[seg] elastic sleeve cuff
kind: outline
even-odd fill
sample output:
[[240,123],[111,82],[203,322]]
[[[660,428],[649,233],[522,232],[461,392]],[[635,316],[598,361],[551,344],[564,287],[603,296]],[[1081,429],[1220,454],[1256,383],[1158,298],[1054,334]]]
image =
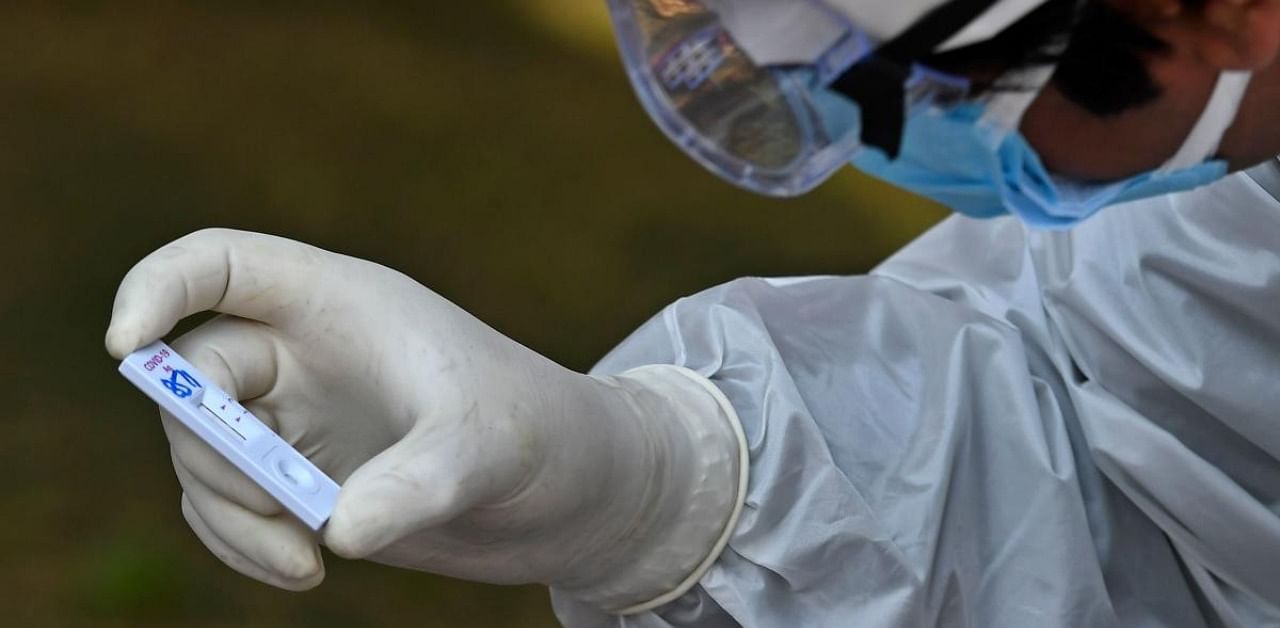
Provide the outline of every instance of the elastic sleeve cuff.
[[[610,612],[620,615],[630,615],[644,612],[668,603],[680,597],[696,585],[716,561],[727,545],[741,515],[748,486],[749,472],[748,447],[744,431],[737,413],[723,392],[708,379],[688,368],[672,365],[652,365],[635,368],[625,372],[620,376],[647,379],[655,375],[662,377],[670,373],[686,378],[707,392],[719,407],[718,416],[711,417],[697,413],[686,417],[697,441],[724,428],[716,422],[727,421],[736,443],[736,457],[737,475],[731,511],[720,534],[702,560],[676,585],[666,592],[643,602]],[[709,467],[714,463],[710,457],[704,461],[703,478],[714,476]]]

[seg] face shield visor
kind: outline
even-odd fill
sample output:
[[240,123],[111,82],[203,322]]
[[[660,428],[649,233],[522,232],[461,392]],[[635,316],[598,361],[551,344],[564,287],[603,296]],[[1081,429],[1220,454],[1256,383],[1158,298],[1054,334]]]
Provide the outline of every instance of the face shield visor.
[[[847,77],[850,69],[871,57],[881,42],[817,0],[608,0],[614,29],[628,75],[645,109],[669,138],[702,165],[728,181],[755,192],[773,196],[796,196],[812,189],[844,165],[866,145],[863,124],[867,111],[832,85]],[[968,89],[967,81],[910,63],[880,67],[892,74],[891,117],[903,118],[918,108],[951,106],[963,99]],[[778,44],[778,32],[790,32],[789,41]]]

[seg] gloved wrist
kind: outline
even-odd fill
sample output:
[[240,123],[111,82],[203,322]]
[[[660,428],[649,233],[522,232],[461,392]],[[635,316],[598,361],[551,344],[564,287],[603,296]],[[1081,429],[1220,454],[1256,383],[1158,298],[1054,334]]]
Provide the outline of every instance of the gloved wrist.
[[607,508],[586,520],[577,554],[588,559],[551,585],[558,591],[619,615],[639,612],[667,602],[684,593],[698,581],[726,545],[741,509],[746,487],[747,460],[745,438],[733,408],[721,392],[707,379],[683,367],[657,365],[638,368],[613,377],[593,378],[597,385],[611,391],[624,407],[611,409],[609,421],[622,421],[612,442],[619,449],[608,453],[608,463],[617,472]]

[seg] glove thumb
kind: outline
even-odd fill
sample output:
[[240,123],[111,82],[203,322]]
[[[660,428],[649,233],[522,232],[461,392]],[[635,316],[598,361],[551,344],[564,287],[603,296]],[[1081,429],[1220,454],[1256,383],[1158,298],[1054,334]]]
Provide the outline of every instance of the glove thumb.
[[408,435],[361,466],[343,484],[324,534],[324,544],[341,557],[355,559],[366,558],[412,533],[448,522],[468,509],[475,499],[469,499],[457,467],[438,454],[443,448],[427,446],[423,434],[413,430]]

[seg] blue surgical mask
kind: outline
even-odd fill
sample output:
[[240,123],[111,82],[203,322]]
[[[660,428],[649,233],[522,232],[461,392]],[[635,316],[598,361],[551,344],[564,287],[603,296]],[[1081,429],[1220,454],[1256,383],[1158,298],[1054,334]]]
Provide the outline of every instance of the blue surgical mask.
[[1074,182],[1051,174],[1016,126],[1035,93],[996,96],[986,103],[969,103],[949,108],[932,108],[912,113],[905,127],[901,151],[893,161],[877,150],[862,150],[851,161],[861,170],[939,202],[960,213],[982,218],[1012,213],[1034,227],[1066,228],[1088,217],[1105,206],[1188,189],[1207,184],[1226,175],[1227,165],[1220,159],[1211,159],[1225,130],[1230,126],[1249,80],[1248,72],[1223,72],[1204,112],[1176,155],[1159,168],[1118,181],[1102,183]]

